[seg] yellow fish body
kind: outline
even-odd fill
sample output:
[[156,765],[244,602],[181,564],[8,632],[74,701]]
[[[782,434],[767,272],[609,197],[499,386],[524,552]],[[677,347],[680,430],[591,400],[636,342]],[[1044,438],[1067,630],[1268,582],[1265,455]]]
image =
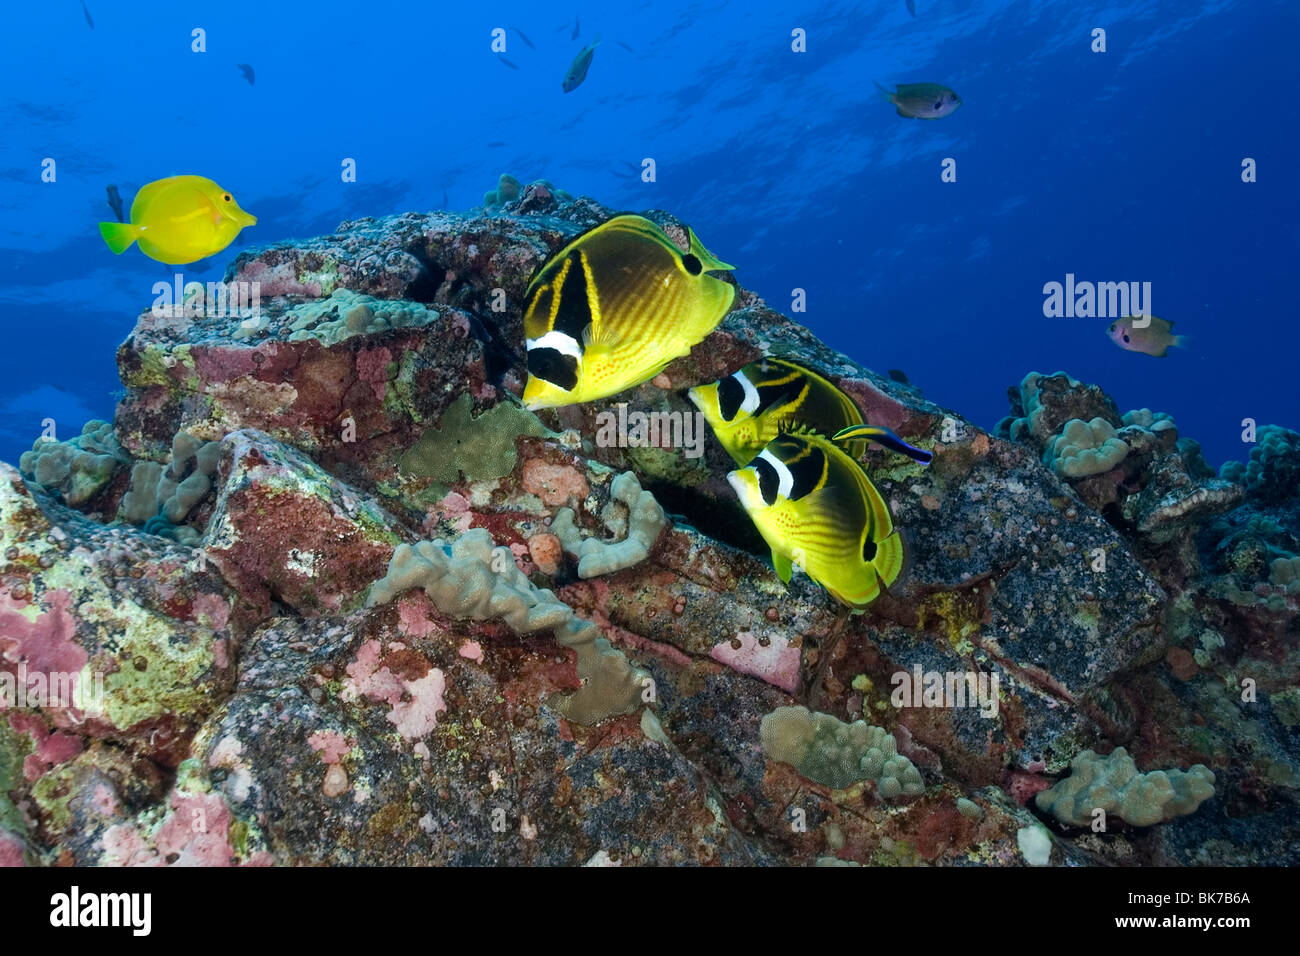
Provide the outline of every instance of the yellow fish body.
[[141,187],[132,204],[129,222],[100,222],[99,228],[106,243],[115,254],[120,254],[134,242],[147,257],[171,265],[188,264],[219,252],[231,243],[242,228],[256,224],[256,218],[242,209],[230,193],[211,180],[201,176],[183,175],[158,180]]
[[708,273],[735,268],[715,258],[689,229],[689,249],[685,254],[652,222],[638,215],[620,215],[576,237],[549,259],[529,285],[525,301],[524,323],[529,373],[522,400],[529,410],[561,406],[605,398],[649,380],[672,360],[685,355],[717,326],[734,301],[735,288]]
[[931,454],[909,445],[887,428],[867,425],[856,403],[834,384],[812,370],[787,359],[765,357],[749,364],[718,382],[689,389],[688,396],[704,415],[721,444],[739,465],[746,465],[779,434],[803,427],[846,442],[851,454],[859,457],[870,440],[928,465]]
[[898,578],[904,563],[904,549],[885,502],[860,465],[829,439],[807,431],[783,434],[772,440],[748,466],[728,473],[727,479],[772,551],[773,566],[781,580],[787,583],[796,564],[841,603],[857,610],[866,606]]

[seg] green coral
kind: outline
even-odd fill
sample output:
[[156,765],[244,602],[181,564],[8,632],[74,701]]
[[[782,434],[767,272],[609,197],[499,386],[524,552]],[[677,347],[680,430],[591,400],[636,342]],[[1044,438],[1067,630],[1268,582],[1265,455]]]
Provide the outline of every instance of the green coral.
[[498,478],[507,475],[514,469],[517,458],[515,439],[519,437],[547,437],[552,434],[532,413],[511,402],[501,402],[477,417],[472,416],[472,398],[467,392],[461,394],[444,412],[439,426],[430,426],[417,442],[400,457],[398,467],[403,474],[431,478],[440,484],[449,484],[464,479],[470,481]]
[[859,781],[875,781],[878,795],[885,799],[921,793],[925,788],[920,773],[906,757],[898,754],[895,738],[882,728],[869,725],[860,720],[848,725],[828,714],[813,712],[801,706],[779,708],[761,718],[760,733],[763,750],[768,759],[791,765],[804,777],[834,789],[844,789]]
[[550,590],[536,588],[519,569],[509,548],[495,547],[486,529],[471,529],[450,545],[440,539],[396,548],[385,577],[372,584],[366,606],[388,603],[410,588],[422,588],[443,614],[475,620],[501,619],[518,635],[550,630],[559,644],[573,649],[577,656],[577,673],[584,686],[558,704],[559,709],[569,720],[590,725],[611,716],[632,713],[641,706],[642,685],[649,675],[635,667],[601,635],[595,625],[576,616],[570,607],[557,599]]
[[117,441],[111,422],[92,420],[84,425],[81,434],[65,442],[38,439],[30,450],[20,456],[20,470],[24,476],[35,481],[50,491],[57,491],[69,506],[76,507],[84,504],[102,489],[129,459]]
[[166,468],[157,462],[140,461],[133,466],[130,487],[119,506],[119,518],[133,524],[146,524],[157,518],[165,519],[166,525],[153,524],[150,529],[154,533],[164,533],[184,544],[192,544],[200,537],[198,532],[182,525],[189,513],[212,489],[221,454],[221,441],[203,442],[182,430],[173,437],[171,463]]
[[1134,425],[1152,429],[1156,422],[1166,422],[1173,423],[1173,417],[1164,412],[1153,412],[1150,408],[1143,408],[1129,411],[1122,416],[1122,421],[1125,426]]
[[1115,467],[1126,457],[1130,446],[1117,437],[1115,428],[1104,419],[1097,417],[1088,422],[1076,418],[1067,422],[1060,434],[1052,438],[1043,453],[1042,461],[1061,477],[1078,478],[1103,473]]
[[[386,300],[338,287],[328,297],[296,305],[285,313],[281,321],[289,321],[289,341],[317,340],[331,346],[355,335],[398,328],[411,328],[432,325],[439,317],[439,313],[418,303],[402,300]],[[234,334],[234,338],[248,338],[259,330],[255,325],[250,327],[241,326]]]
[[1021,405],[1024,413],[1023,417],[1012,420],[1009,426],[1009,434],[1012,440],[1019,441],[1031,436],[1046,440],[1048,427],[1043,421],[1047,411],[1040,401],[1041,381],[1047,378],[1064,377],[1072,388],[1081,384],[1061,370],[1049,377],[1036,372],[1029,372],[1023,379],[1020,387]]
[[1085,750],[1071,761],[1071,774],[1048,790],[1038,793],[1035,798],[1037,806],[1063,823],[1078,826],[1090,826],[1097,808],[1134,826],[1148,826],[1194,812],[1200,804],[1214,795],[1215,775],[1201,763],[1185,771],[1177,770],[1140,772],[1124,747],[1118,747],[1107,757],[1099,757],[1093,750]]
[[1269,580],[1271,584],[1281,587],[1289,594],[1300,594],[1300,557],[1280,557],[1271,562]]
[[1249,462],[1228,461],[1220,468],[1219,477],[1244,485],[1249,495],[1269,504],[1278,504],[1300,494],[1300,433],[1277,425],[1264,425],[1257,430],[1255,447],[1251,449]]
[[[499,177],[496,189],[485,192],[483,202],[484,206],[496,206],[518,199],[524,192],[519,180],[509,174],[503,173]],[[572,195],[565,191],[557,188],[548,180],[540,179],[528,184],[545,186],[559,201],[566,202],[572,201]]]
[[609,574],[637,564],[648,556],[650,549],[669,522],[666,514],[650,492],[642,490],[639,481],[632,472],[624,472],[613,479],[610,486],[610,501],[602,513],[603,522],[619,540],[607,542],[594,538],[584,538],[574,522],[574,512],[569,508],[559,508],[549,530],[559,538],[565,551],[578,556],[578,577],[585,579]]

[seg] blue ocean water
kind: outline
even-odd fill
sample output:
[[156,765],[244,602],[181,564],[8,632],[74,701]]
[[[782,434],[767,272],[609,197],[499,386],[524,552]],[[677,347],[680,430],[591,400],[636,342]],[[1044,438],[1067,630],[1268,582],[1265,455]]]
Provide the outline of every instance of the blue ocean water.
[[[477,205],[501,172],[551,182],[620,210],[666,209],[689,223],[741,282],[787,314],[801,289],[808,308],[793,315],[831,345],[878,371],[900,367],[928,397],[989,428],[1007,412],[1006,388],[1031,371],[1063,371],[1106,388],[1123,410],[1143,406],[1170,413],[1213,462],[1246,457],[1242,419],[1300,427],[1297,308],[1296,41],[1300,39],[1300,5],[1293,0],[1007,0],[916,0],[915,19],[901,0],[837,4],[818,2],[467,4],[367,1],[174,3],[146,0],[57,0],[8,7],[0,47],[6,69],[0,160],[0,332],[0,458],[14,463],[52,417],[66,439],[88,418],[111,418],[118,384],[113,354],[170,270],[133,250],[114,257],[95,224],[111,218],[104,187],[116,183],[126,204],[145,182],[189,172],[217,180],[260,220],[241,237],[247,246],[331,232],[341,219]],[[1192,339],[1163,360],[1119,349],[1105,337],[1106,318],[1045,318],[1043,286],[1072,274],[1080,281],[1151,282],[1153,311]],[[899,118],[874,85],[937,81],[958,91],[964,105],[934,122]],[[567,94],[560,83],[576,52],[600,38],[586,82]],[[186,277],[215,281],[242,246],[233,245]],[[343,159],[356,160],[357,182],[341,181]],[[493,29],[506,30],[506,52],[492,52]],[[1245,159],[1255,160],[1258,181],[1242,182]],[[655,160],[656,181],[641,180],[643,159]],[[943,160],[955,160],[956,182],[941,180]],[[1093,52],[1096,29],[1105,30],[1106,52]]]

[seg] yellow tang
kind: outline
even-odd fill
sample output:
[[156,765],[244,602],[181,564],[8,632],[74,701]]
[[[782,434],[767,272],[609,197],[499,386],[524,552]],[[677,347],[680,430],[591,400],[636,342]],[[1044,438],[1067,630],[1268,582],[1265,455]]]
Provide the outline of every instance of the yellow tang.
[[211,180],[201,176],[183,175],[157,180],[142,187],[133,200],[128,223],[100,222],[99,228],[104,240],[115,254],[121,254],[135,241],[148,257],[170,265],[188,264],[217,253],[230,244],[243,227],[256,224],[256,218],[242,209],[230,193]]
[[901,536],[894,530],[887,506],[861,466],[829,439],[807,431],[783,434],[772,440],[747,467],[730,472],[726,477],[771,550],[774,567],[781,580],[788,583],[795,564],[840,602],[856,610],[866,606],[899,577],[905,560]]
[[844,442],[855,457],[863,453],[869,440],[928,465],[932,455],[907,443],[886,427],[865,425],[860,409],[850,397],[824,377],[789,359],[766,357],[749,364],[718,382],[692,388],[686,394],[704,415],[721,444],[738,464],[746,465],[779,433],[804,427]]
[[707,273],[735,268],[715,258],[689,229],[689,249],[684,254],[655,223],[639,215],[619,215],[573,239],[546,262],[526,291],[524,322],[529,377],[522,398],[527,409],[563,406],[607,397],[651,379],[672,360],[685,355],[717,326],[734,301],[735,287]]

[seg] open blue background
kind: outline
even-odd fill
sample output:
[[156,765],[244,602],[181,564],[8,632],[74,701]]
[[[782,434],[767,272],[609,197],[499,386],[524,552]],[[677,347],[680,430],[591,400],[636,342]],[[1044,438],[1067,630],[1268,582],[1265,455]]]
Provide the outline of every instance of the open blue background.
[[[504,170],[526,181],[541,177],[619,209],[665,208],[688,222],[743,283],[788,314],[794,287],[807,290],[808,311],[796,317],[829,343],[875,369],[902,368],[929,397],[990,428],[1007,410],[1005,389],[1029,371],[1064,371],[1111,391],[1121,407],[1168,411],[1214,462],[1247,454],[1239,438],[1242,418],[1300,427],[1297,357],[1297,63],[1300,5],[1291,0],[918,0],[915,20],[902,2],[569,3],[257,2],[185,3],[87,0],[96,27],[89,29],[77,0],[7,7],[0,48],[6,68],[0,148],[0,458],[14,463],[52,416],[66,439],[89,417],[111,418],[117,381],[113,356],[165,269],[134,250],[115,258],[101,242],[95,222],[111,218],[104,186],[116,182],[128,207],[138,186],[169,174],[196,173],[216,179],[261,221],[243,234],[248,245],[330,232],[342,219],[437,208],[470,209]],[[1119,350],[1103,335],[1104,319],[1044,319],[1042,285],[1073,272],[1079,279],[1152,281],[1155,310],[1193,340],[1164,360]],[[942,122],[905,121],[874,93],[873,83],[945,82],[966,104]],[[565,95],[560,80],[578,49],[601,36],[586,84]],[[509,70],[489,49],[491,29],[507,27]],[[216,279],[240,247],[230,246],[199,279]],[[359,182],[340,182],[341,158],[357,159]],[[1241,183],[1240,161],[1258,160],[1259,183]],[[941,159],[957,159],[958,183],[940,182]],[[43,157],[58,161],[57,183],[39,181]],[[1090,31],[1107,30],[1108,53],[1090,52]],[[207,53],[191,53],[191,28],[207,30]],[[658,182],[639,181],[642,158],[657,160]],[[791,52],[791,29],[807,31],[807,53]],[[255,66],[255,87],[239,75],[239,62]]]

